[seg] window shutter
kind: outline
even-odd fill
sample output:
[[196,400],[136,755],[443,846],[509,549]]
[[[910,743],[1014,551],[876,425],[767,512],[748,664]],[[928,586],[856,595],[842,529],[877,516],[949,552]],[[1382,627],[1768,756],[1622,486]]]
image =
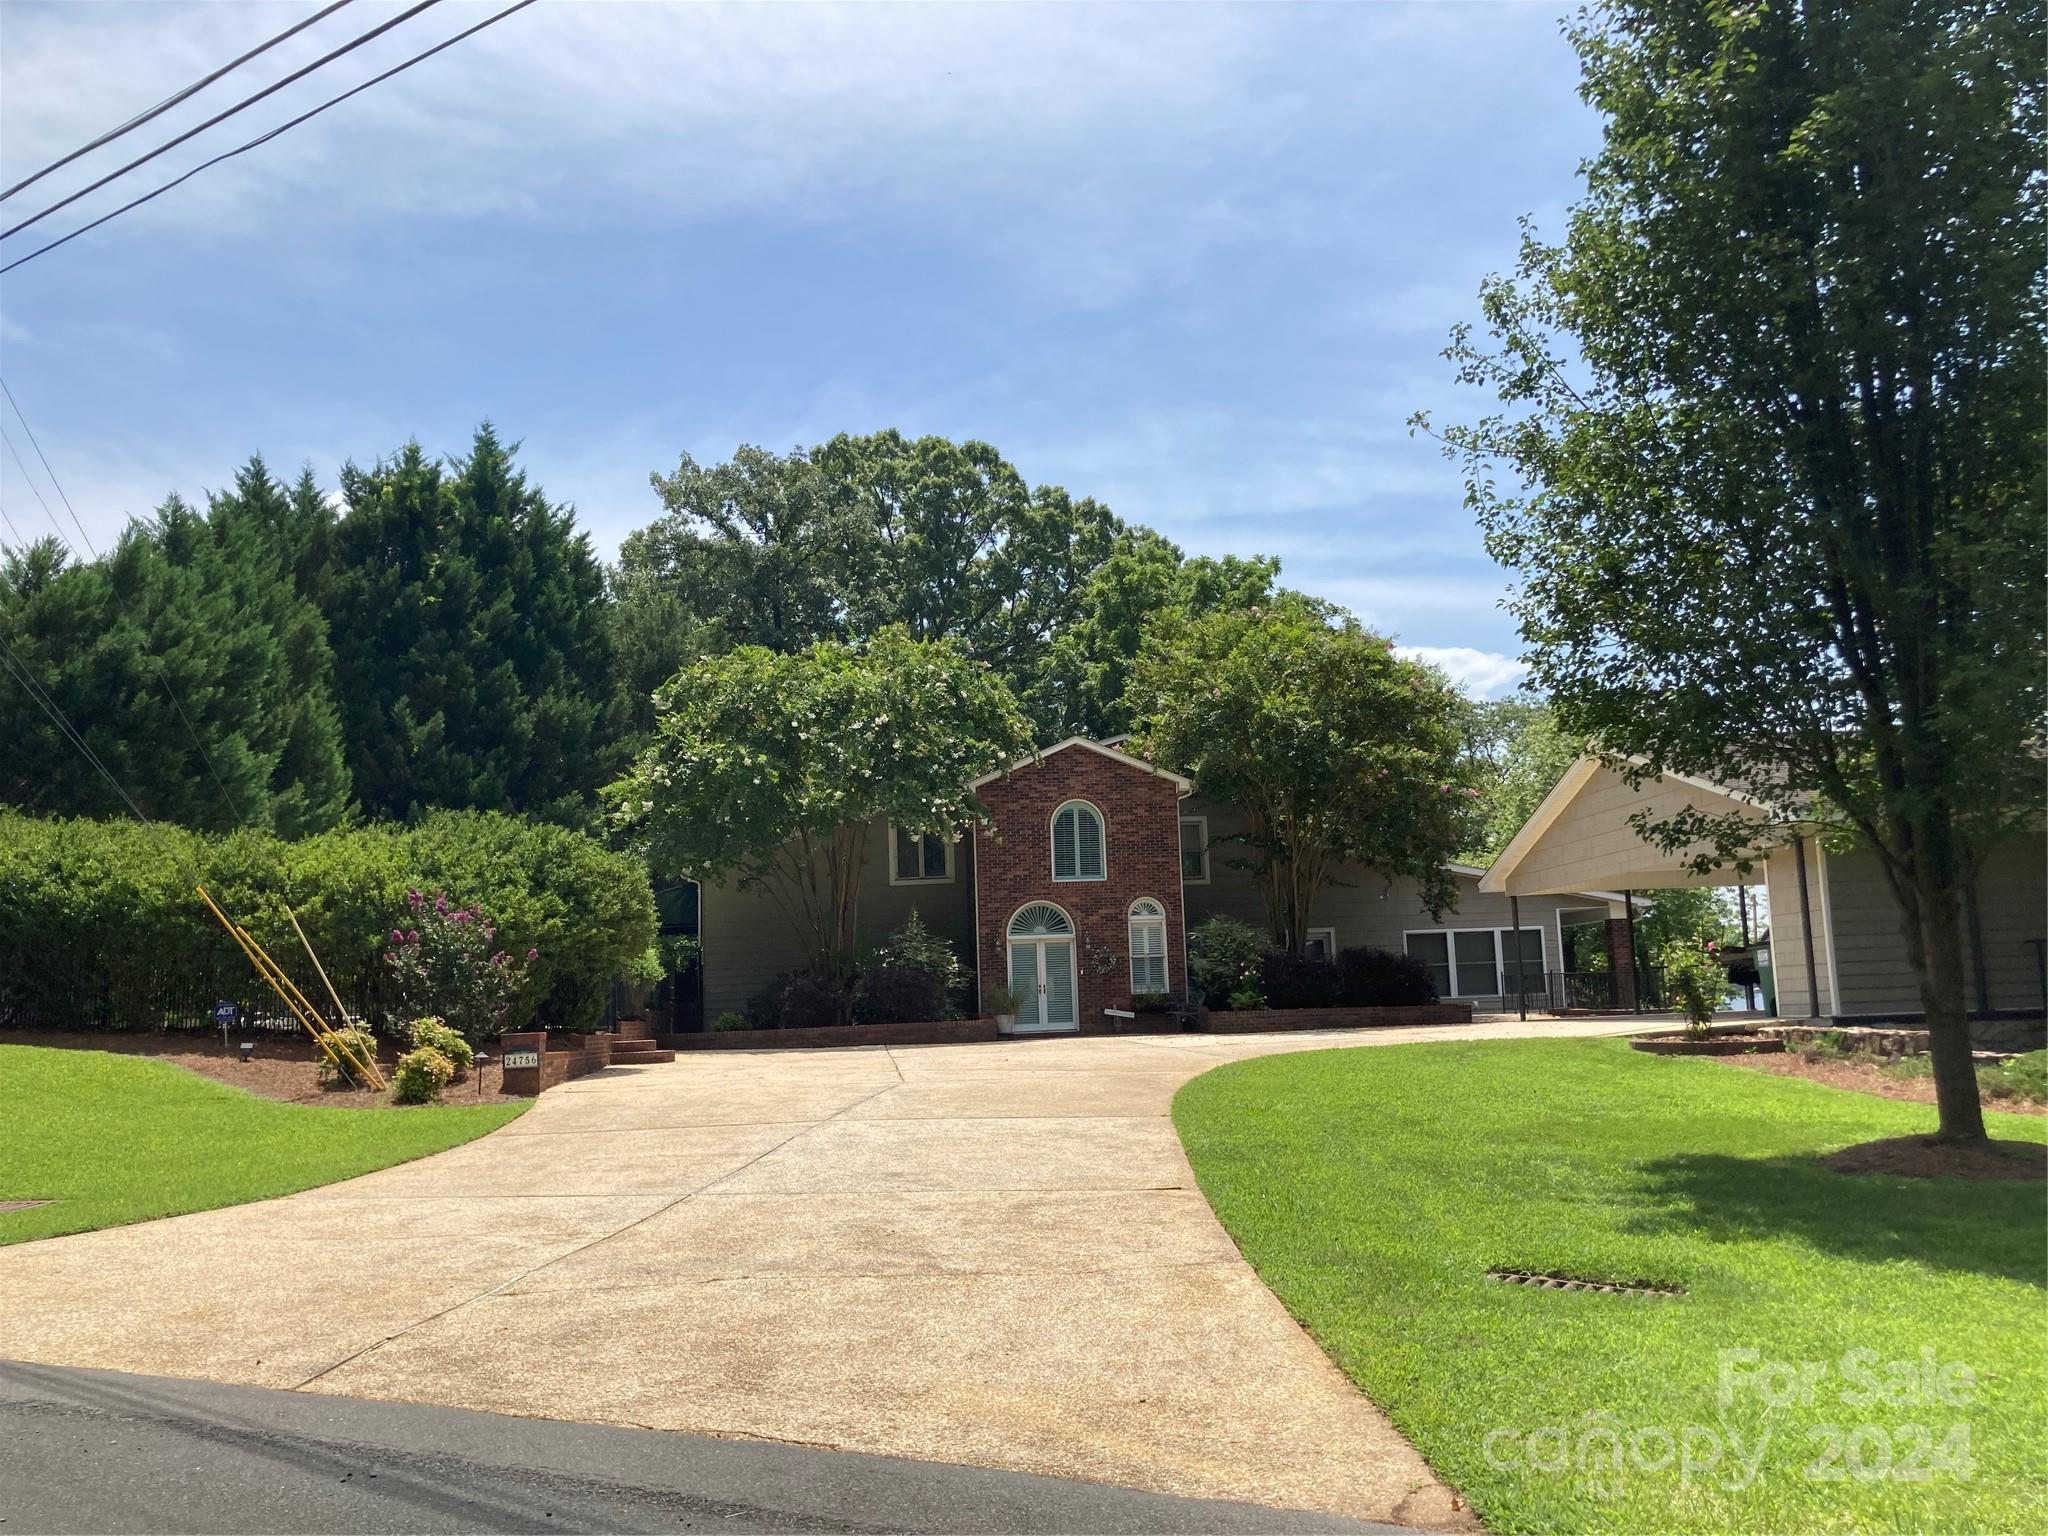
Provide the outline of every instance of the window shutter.
[[1103,827],[1099,817],[1090,809],[1082,807],[1075,810],[1079,836],[1078,859],[1078,872],[1081,878],[1102,878],[1104,874]]
[[1055,879],[1071,879],[1076,877],[1077,807],[1069,806],[1062,809],[1055,818],[1053,829],[1053,874]]

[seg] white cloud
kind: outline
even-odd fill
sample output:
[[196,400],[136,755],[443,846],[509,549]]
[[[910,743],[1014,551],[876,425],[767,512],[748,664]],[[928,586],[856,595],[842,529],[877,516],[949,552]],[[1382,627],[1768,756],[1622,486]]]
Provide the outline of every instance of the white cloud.
[[1446,673],[1456,684],[1475,697],[1488,698],[1504,691],[1520,677],[1525,669],[1520,661],[1502,654],[1464,646],[1404,646],[1395,646],[1397,655],[1436,667]]

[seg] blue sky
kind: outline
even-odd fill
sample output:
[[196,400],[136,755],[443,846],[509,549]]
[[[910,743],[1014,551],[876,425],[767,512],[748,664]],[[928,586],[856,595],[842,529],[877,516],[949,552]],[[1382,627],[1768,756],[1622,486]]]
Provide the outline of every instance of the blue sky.
[[[173,489],[197,499],[255,450],[283,470],[370,460],[410,437],[453,452],[486,415],[524,444],[524,462],[555,498],[572,503],[604,554],[659,511],[647,475],[751,441],[779,449],[883,427],[992,441],[1033,481],[1065,484],[1201,553],[1276,553],[1288,583],[1336,600],[1488,693],[1509,685],[1516,639],[1452,466],[1404,426],[1417,407],[1450,417],[1483,409],[1438,356],[1450,325],[1475,314],[1479,278],[1511,264],[1520,213],[1555,230],[1597,134],[1552,5],[721,7],[544,3],[0,280],[0,367],[97,543]],[[11,183],[317,8],[314,4],[39,5],[0,2],[0,172]],[[449,1],[130,177],[139,192],[496,9]],[[116,145],[138,153],[399,9],[360,0]],[[105,150],[7,202],[29,212],[121,162]],[[49,528],[17,466],[0,452],[0,505],[23,532]],[[117,202],[111,187],[0,246],[10,256]]]

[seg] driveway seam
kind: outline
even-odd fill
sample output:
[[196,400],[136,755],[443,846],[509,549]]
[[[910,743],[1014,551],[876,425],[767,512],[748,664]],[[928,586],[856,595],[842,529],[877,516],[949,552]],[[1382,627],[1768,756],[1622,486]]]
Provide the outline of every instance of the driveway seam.
[[683,1193],[642,1216],[563,1253],[559,1254],[475,1295],[444,1308],[384,1336],[296,1383],[292,1390],[300,1390],[388,1344],[461,1309],[501,1293],[549,1267],[586,1252],[649,1221],[742,1172],[812,1130],[901,1084],[884,1087],[820,1121],[803,1124],[798,1130],[704,1184]]

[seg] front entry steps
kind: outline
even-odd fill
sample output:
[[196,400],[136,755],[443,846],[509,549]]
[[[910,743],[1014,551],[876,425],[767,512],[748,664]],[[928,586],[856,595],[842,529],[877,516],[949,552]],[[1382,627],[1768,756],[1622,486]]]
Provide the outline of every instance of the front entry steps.
[[654,1037],[653,1027],[648,1021],[639,1019],[621,1019],[611,1040],[610,1057],[612,1065],[641,1065],[674,1061],[675,1051],[661,1047]]

